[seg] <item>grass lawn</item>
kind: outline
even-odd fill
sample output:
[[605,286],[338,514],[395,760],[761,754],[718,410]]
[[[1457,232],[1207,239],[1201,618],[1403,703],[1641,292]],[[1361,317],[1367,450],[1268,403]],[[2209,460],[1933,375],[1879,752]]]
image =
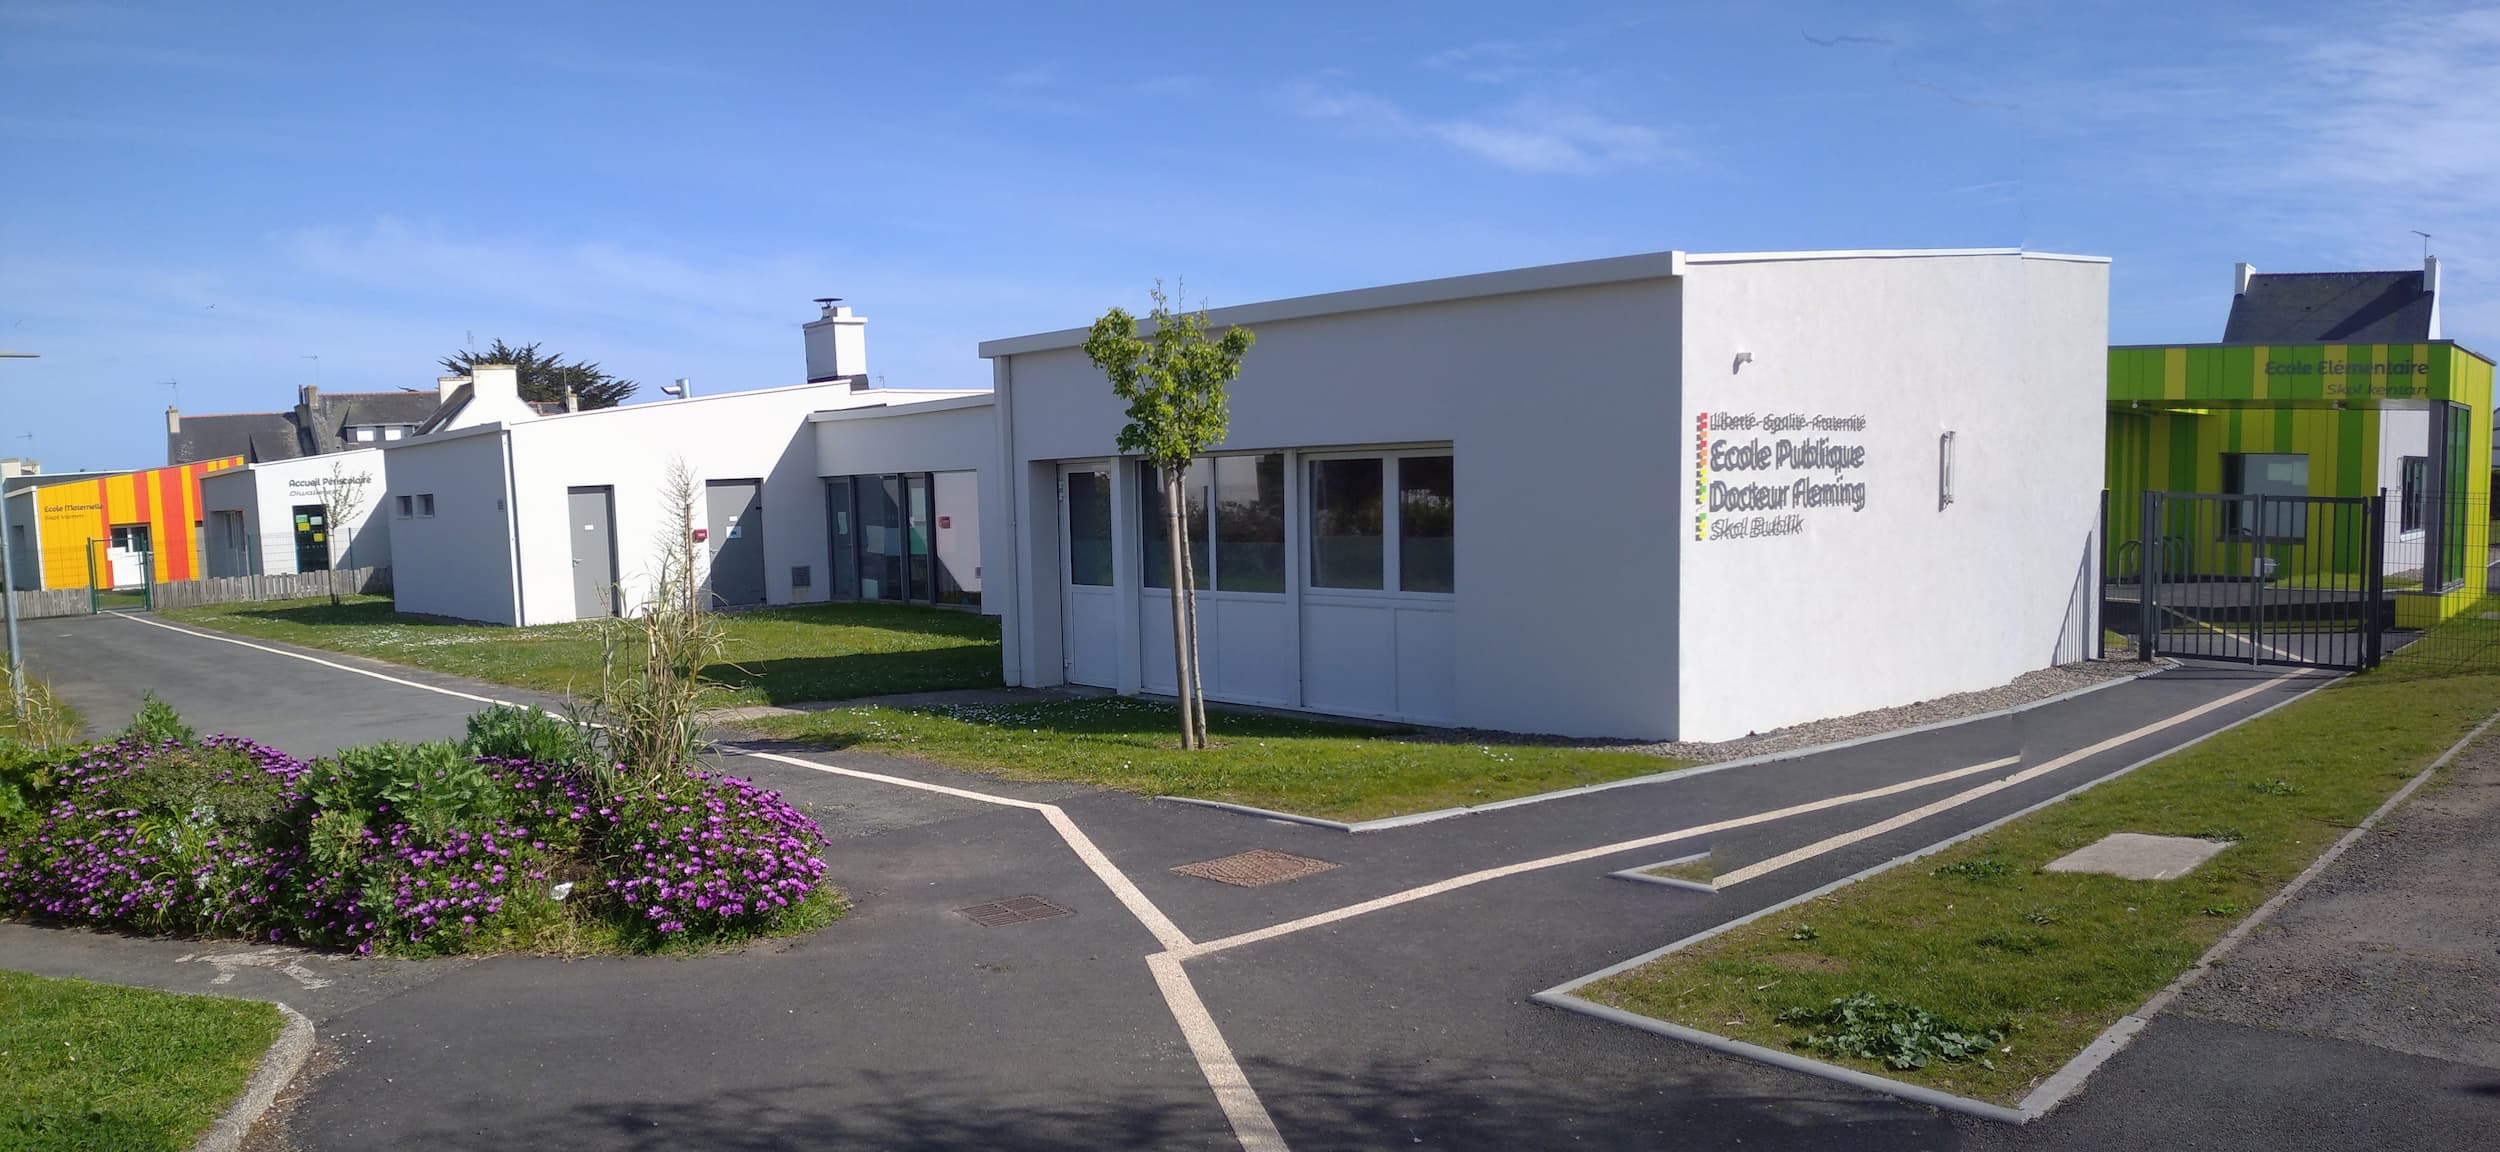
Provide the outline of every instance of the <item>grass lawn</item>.
[[281,1017],[273,1006],[259,1002],[181,995],[0,971],[0,1150],[185,1150],[239,1096],[261,1056],[281,1032]]
[[1142,793],[1227,801],[1324,818],[1354,821],[1473,804],[1670,770],[1685,763],[1635,752],[1584,748],[1439,742],[1415,739],[1400,730],[1211,709],[1210,732],[1218,747],[1195,753],[1179,747],[1175,704],[1107,697],[994,705],[901,709],[865,706],[768,720],[754,725],[775,736],[835,747],[866,747],[1016,779],[1075,781]]
[[[2376,673],[2338,683],[2265,717],[1937,855],[1894,869],[1580,990],[1590,1000],[1773,1048],[1789,1048],[1808,1033],[1876,1035],[1850,1026],[1779,1021],[1858,994],[1935,1014],[1939,1031],[2005,1029],[1985,1059],[1935,1060],[1912,1070],[1808,1047],[1806,1055],[2011,1106],[2118,1017],[2138,1007],[2455,740],[2500,705],[2500,675],[2430,676],[2398,659]],[[2232,845],[2184,879],[2157,883],[2039,871],[2045,863],[2120,830],[2232,841]]]
[[[933,690],[996,686],[1002,679],[997,621],[968,612],[897,605],[843,603],[720,614],[730,640],[724,662],[705,670],[708,677],[732,690],[724,703],[792,703]],[[335,608],[326,599],[217,605],[166,611],[163,617],[177,622],[371,658],[550,693],[596,695],[603,650],[596,620],[519,629],[395,614],[388,598],[354,596]]]

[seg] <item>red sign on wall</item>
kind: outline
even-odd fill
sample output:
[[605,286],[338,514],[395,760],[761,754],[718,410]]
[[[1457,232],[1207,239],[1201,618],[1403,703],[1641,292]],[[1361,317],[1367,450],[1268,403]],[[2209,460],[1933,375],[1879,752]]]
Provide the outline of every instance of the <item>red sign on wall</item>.
[[947,515],[940,515],[938,518],[938,527],[941,529],[947,529],[951,528],[951,517]]

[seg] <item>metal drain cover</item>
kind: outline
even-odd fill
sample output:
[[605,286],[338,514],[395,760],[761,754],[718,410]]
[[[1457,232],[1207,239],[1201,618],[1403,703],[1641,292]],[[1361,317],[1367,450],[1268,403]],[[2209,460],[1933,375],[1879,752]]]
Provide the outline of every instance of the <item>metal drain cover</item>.
[[956,909],[958,913],[985,927],[1006,926],[1073,915],[1072,910],[1054,904],[1037,896],[1027,895]]
[[1337,868],[1336,863],[1265,849],[1255,849],[1233,855],[1172,868],[1174,872],[1242,887],[1258,887],[1292,880]]

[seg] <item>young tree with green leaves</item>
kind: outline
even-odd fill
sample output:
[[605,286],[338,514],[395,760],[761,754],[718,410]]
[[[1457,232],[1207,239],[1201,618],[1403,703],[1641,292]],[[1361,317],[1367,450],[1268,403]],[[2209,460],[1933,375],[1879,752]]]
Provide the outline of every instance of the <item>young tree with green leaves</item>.
[[1241,361],[1255,338],[1249,330],[1228,325],[1220,335],[1211,335],[1206,313],[1176,310],[1159,280],[1150,294],[1149,331],[1141,337],[1136,317],[1115,305],[1093,324],[1083,347],[1090,360],[1106,374],[1116,395],[1127,402],[1127,423],[1116,437],[1119,452],[1137,455],[1153,466],[1162,486],[1169,543],[1177,694],[1180,699],[1185,748],[1205,748],[1208,742],[1202,685],[1198,673],[1194,572],[1183,524],[1184,479],[1190,460],[1225,440],[1229,418],[1228,386],[1240,373]]

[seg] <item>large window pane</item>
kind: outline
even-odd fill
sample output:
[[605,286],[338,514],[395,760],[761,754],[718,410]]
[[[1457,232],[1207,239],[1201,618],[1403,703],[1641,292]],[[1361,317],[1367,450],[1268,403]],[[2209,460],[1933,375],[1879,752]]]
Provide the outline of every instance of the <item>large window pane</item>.
[[906,475],[908,529],[906,538],[908,590],[904,599],[924,601],[933,600],[930,558],[930,545],[932,525],[928,477],[924,474]]
[[858,551],[852,492],[852,480],[846,476],[827,480],[830,551],[829,592],[834,599],[856,599],[859,595]]
[[[1159,470],[1142,462],[1138,466],[1140,496],[1140,535],[1143,584],[1149,588],[1169,588],[1171,556],[1164,489]],[[1209,480],[1206,460],[1193,461],[1184,475],[1185,507],[1183,530],[1190,542],[1190,561],[1193,567],[1192,585],[1198,590],[1207,590],[1211,576],[1205,505]]]
[[2308,457],[2304,454],[2224,454],[2224,490],[2227,494],[2292,498],[2269,504],[2263,525],[2257,522],[2255,501],[2233,501],[2226,504],[2226,530],[2233,535],[2255,535],[2261,527],[2266,537],[2291,539],[2305,536],[2306,498],[2309,494]]
[[1111,496],[1108,471],[1089,470],[1067,473],[1066,488],[1069,577],[1071,584],[1107,587],[1113,585]]
[[1449,456],[1398,458],[1400,588],[1412,592],[1448,593],[1454,591],[1454,514],[1453,459]]
[[1383,461],[1378,458],[1315,460],[1310,466],[1311,585],[1324,588],[1383,589]]
[[1285,524],[1283,455],[1272,454],[1257,456],[1226,456],[1213,459],[1214,482],[1217,589],[1227,591],[1282,593],[1285,589]]

